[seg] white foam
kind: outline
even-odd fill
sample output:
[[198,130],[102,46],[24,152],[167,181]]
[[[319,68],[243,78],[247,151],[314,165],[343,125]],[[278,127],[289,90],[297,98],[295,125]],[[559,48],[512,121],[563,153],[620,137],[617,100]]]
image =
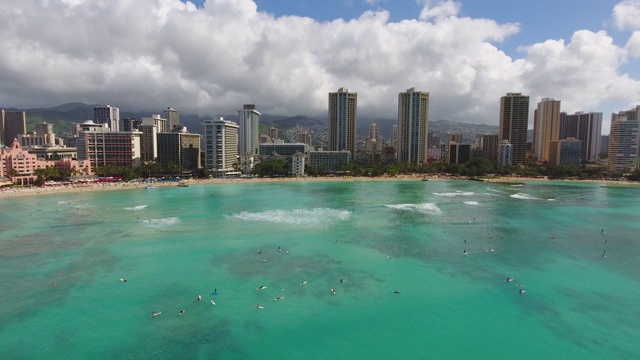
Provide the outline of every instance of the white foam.
[[433,193],[434,195],[446,197],[466,196],[470,196],[477,195],[473,192],[466,192],[456,191],[458,192],[446,193]]
[[519,199],[528,200],[543,200],[525,193],[517,193],[515,194],[510,195],[510,197]]
[[424,203],[420,204],[400,204],[384,205],[386,207],[398,210],[416,212],[424,214],[440,214],[441,212],[440,208],[436,204],[432,203]]
[[509,186],[513,187],[522,187],[525,185],[521,184],[514,184]]
[[124,210],[135,211],[139,211],[144,209],[149,205],[138,205],[140,206],[126,207],[125,206]]
[[146,226],[157,229],[163,228],[174,225],[180,222],[178,217],[171,217],[169,218],[151,219],[143,220],[139,220],[140,223]]
[[466,201],[462,203],[465,203],[463,204],[472,205],[479,205],[479,202],[477,201]]
[[244,211],[238,214],[225,216],[228,218],[254,222],[262,222],[297,225],[328,225],[336,222],[345,221],[349,219],[351,215],[351,211],[325,208],[317,208],[313,209],[274,210],[259,212],[252,212]]
[[68,201],[58,201],[57,204],[70,204],[74,203],[70,200]]

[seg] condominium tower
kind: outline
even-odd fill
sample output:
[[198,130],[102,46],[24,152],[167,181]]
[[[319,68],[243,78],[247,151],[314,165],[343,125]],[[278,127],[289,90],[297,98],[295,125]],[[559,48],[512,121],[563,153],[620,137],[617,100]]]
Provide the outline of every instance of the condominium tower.
[[103,106],[98,106],[94,107],[94,119],[93,119],[96,124],[105,125],[112,131],[119,131],[120,129],[119,123],[120,119],[119,108],[113,107],[109,105],[105,105]]
[[164,110],[164,119],[166,119],[168,123],[168,130],[166,131],[170,131],[172,130],[179,125],[180,125],[180,119],[178,111],[170,107],[169,107]]
[[529,104],[529,97],[520,93],[509,93],[501,98],[500,109],[499,139],[501,143],[507,139],[512,147],[512,164],[516,165],[520,164],[524,164],[526,158],[527,144],[527,135]]
[[399,162],[404,162],[420,164],[425,162],[427,157],[428,120],[429,100],[429,92],[416,91],[415,88],[411,88],[404,92],[399,93],[398,98],[398,139],[397,158]]
[[602,113],[596,112],[577,112],[574,114],[561,113],[560,122],[560,134],[559,139],[575,138],[582,141],[582,148],[581,152],[582,160],[593,162],[598,161],[601,146],[602,120]]
[[347,151],[351,152],[351,158],[355,158],[356,146],[355,148],[357,113],[357,92],[350,92],[345,88],[341,88],[336,92],[329,93],[328,118],[329,116],[329,151]]
[[560,124],[560,111],[561,101],[550,98],[544,98],[537,104],[537,108],[534,113],[534,135],[533,146],[536,157],[539,162],[550,162],[550,153],[551,141],[555,141],[559,140]]
[[221,176],[235,171],[238,161],[238,132],[239,126],[234,122],[228,121],[221,117],[215,120],[206,120],[201,124],[204,126],[205,160],[205,170],[212,175]]
[[242,110],[238,110],[239,140],[239,154],[241,155],[249,153],[252,154],[257,154],[259,150],[259,120],[260,112],[257,111],[254,104],[244,104]]
[[609,141],[608,164],[608,170],[611,172],[628,172],[633,170],[639,164],[637,163],[640,146],[640,121],[637,114],[640,106],[633,110],[612,114]]
[[2,134],[2,138],[0,139],[6,146],[10,146],[13,144],[13,140],[17,138],[19,134],[26,134],[26,115],[25,111],[8,111],[0,110],[0,134]]

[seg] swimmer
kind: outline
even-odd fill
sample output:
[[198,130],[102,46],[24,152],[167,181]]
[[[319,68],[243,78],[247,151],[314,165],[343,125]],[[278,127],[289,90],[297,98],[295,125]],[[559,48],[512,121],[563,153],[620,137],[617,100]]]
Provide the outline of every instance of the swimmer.
[[258,304],[257,303],[254,307],[258,309],[263,309],[264,307]]
[[198,295],[197,300],[199,303],[202,299],[201,295]]
[[392,259],[392,257],[391,256],[387,256],[387,259]]
[[258,250],[258,254],[262,254],[264,252],[262,250]]
[[282,292],[284,290],[282,286],[280,289]]
[[123,282],[127,282],[127,279],[125,278],[121,278],[120,281]]
[[604,250],[602,255],[600,256],[605,257],[606,257],[606,250]]
[[56,287],[57,285],[57,283],[52,283],[52,287]]
[[395,294],[399,294],[401,293],[397,290],[394,290],[393,293]]
[[262,285],[260,286],[256,289],[261,290],[266,289],[266,286]]
[[284,296],[280,296],[280,297],[275,298],[276,301],[284,299]]
[[281,252],[282,251],[280,246],[279,248],[278,246],[278,251]]
[[183,310],[180,310],[179,313],[180,316],[184,314],[185,312],[184,308]]
[[340,283],[343,283],[344,281],[344,279],[340,279]]
[[334,290],[332,287],[331,292],[332,294],[336,294],[335,288]]
[[212,305],[216,305],[215,301],[212,299],[211,302]]
[[464,241],[465,245],[467,242],[466,238]]
[[155,317],[161,314],[161,312],[152,312],[151,316],[154,317]]

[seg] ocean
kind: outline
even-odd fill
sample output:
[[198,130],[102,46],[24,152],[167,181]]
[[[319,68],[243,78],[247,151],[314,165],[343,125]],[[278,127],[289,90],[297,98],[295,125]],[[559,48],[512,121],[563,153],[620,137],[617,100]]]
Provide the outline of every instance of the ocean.
[[214,184],[164,188],[0,198],[0,356],[4,359],[382,359],[639,359],[640,330],[640,188],[607,187],[589,183],[531,182],[516,185],[467,181],[303,181],[295,182]]

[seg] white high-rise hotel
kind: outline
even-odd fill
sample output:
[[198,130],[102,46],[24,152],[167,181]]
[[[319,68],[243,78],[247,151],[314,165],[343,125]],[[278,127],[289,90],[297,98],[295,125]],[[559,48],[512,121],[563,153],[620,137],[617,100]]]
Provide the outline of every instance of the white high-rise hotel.
[[426,163],[427,155],[428,119],[429,97],[429,92],[415,91],[415,88],[410,88],[405,92],[399,93],[398,100],[398,119],[397,158],[399,162],[418,163],[416,164]]
[[239,126],[233,122],[224,120],[222,116],[215,120],[205,120],[202,125],[204,126],[205,156],[205,170],[211,174],[219,176],[234,172],[237,164],[238,152],[238,130]]
[[608,164],[608,170],[611,172],[627,172],[631,171],[638,166],[638,157],[640,149],[640,105],[635,108],[627,111],[622,111],[617,114],[612,114],[611,121],[611,128],[609,141]]
[[240,155],[249,154],[257,154],[259,151],[259,120],[260,112],[257,111],[254,104],[244,104],[242,110],[238,110],[239,140],[239,148],[238,150]]

